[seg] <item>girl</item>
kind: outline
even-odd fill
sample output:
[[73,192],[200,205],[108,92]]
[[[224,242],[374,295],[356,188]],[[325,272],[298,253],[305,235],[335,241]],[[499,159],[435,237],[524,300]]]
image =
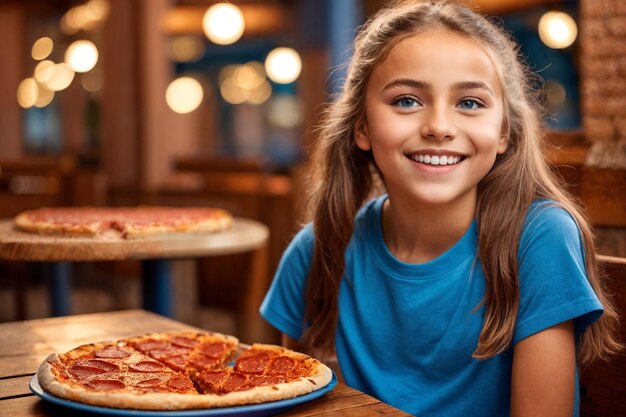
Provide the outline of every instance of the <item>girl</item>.
[[[343,93],[331,107],[320,133],[312,190],[312,223],[303,228],[287,249],[260,312],[285,335],[285,344],[320,355],[335,354],[346,383],[412,414],[424,416],[570,416],[578,414],[577,363],[585,364],[621,348],[614,336],[618,317],[602,287],[596,267],[593,236],[580,210],[561,188],[542,154],[539,105],[530,88],[532,80],[516,56],[515,47],[502,31],[479,15],[455,4],[410,2],[394,4],[378,13],[358,34]],[[386,192],[368,202],[380,182]]]

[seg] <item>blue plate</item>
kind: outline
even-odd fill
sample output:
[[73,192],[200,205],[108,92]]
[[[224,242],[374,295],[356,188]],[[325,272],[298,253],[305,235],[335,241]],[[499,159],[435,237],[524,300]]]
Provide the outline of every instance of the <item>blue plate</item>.
[[122,409],[97,406],[90,405],[60,398],[51,394],[44,390],[40,385],[36,374],[34,375],[29,384],[31,391],[40,398],[51,403],[83,412],[87,412],[106,415],[119,416],[164,417],[203,417],[207,416],[212,417],[232,416],[243,417],[260,417],[271,416],[285,411],[300,404],[310,401],[319,397],[332,390],[337,383],[336,375],[333,373],[331,381],[324,387],[311,393],[289,399],[258,404],[230,407],[173,411],[157,411]]

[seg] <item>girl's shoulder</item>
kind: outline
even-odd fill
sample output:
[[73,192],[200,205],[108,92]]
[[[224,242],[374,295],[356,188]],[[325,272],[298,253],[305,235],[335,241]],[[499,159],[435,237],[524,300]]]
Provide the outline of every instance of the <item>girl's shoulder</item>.
[[581,243],[580,230],[573,216],[563,207],[557,201],[544,199],[533,202],[529,208],[525,219],[521,237],[522,247],[533,242],[541,241],[544,244],[556,244],[558,242],[573,244],[578,247]]
[[563,207],[556,201],[548,199],[543,199],[539,200],[535,200],[529,207],[525,220],[524,229],[541,227],[542,226],[573,228],[577,230],[577,226],[573,216]]

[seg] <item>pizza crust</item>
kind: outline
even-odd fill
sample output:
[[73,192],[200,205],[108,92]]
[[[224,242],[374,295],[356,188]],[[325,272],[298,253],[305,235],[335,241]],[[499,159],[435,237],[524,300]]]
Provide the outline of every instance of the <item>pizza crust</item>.
[[27,211],[19,214],[14,218],[14,224],[21,230],[31,233],[47,235],[83,237],[95,237],[101,228],[100,223],[96,222],[85,223],[78,225],[58,224],[42,221],[35,221],[30,218],[31,211]]

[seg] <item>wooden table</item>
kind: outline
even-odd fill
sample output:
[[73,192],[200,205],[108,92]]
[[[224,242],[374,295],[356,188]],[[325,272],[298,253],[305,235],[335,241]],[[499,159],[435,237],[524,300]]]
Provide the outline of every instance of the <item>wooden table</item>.
[[170,317],[172,316],[172,284],[169,261],[174,258],[192,258],[252,252],[251,268],[242,313],[248,320],[242,320],[241,338],[253,340],[254,329],[263,326],[257,310],[269,283],[267,252],[268,228],[259,222],[235,217],[232,229],[217,233],[187,234],[175,234],[128,240],[98,239],[78,237],[72,238],[31,234],[16,230],[11,219],[0,220],[0,259],[14,261],[43,263],[52,283],[51,288],[52,316],[70,315],[71,269],[70,262],[93,261],[142,260],[142,288],[143,308]]
[[[41,400],[29,391],[28,384],[41,362],[52,352],[64,352],[80,344],[121,338],[143,333],[190,329],[188,325],[142,310],[123,311],[61,317],[0,324],[0,417],[21,417],[67,415],[80,415],[49,404]],[[326,416],[334,415],[349,416],[407,416],[409,415],[358,391],[339,383],[332,391],[317,399],[299,406],[280,415],[285,417]]]

